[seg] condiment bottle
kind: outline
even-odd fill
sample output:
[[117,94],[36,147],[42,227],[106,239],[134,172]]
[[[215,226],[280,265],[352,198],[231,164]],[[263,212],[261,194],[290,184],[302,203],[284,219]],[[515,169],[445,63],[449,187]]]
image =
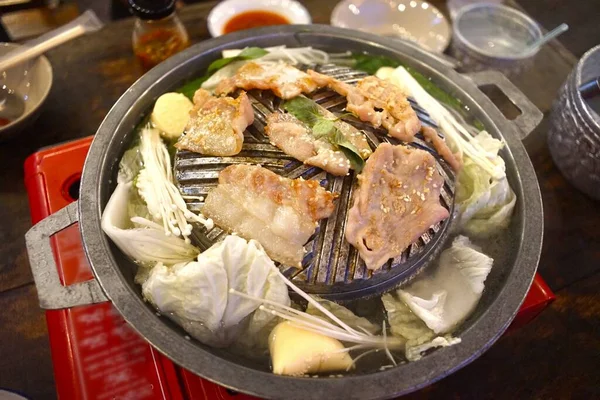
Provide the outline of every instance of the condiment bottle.
[[189,46],[189,38],[185,28],[177,16],[175,10],[175,0],[128,0],[130,10],[136,17],[132,38],[134,52],[145,69],[149,69]]

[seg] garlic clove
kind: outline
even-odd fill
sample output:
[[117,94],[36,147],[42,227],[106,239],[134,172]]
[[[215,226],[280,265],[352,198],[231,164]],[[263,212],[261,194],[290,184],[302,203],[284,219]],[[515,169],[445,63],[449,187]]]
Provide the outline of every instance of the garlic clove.
[[274,374],[297,376],[306,374],[339,371],[345,371],[353,366],[353,361],[342,343],[335,339],[297,327],[292,323],[288,321],[279,324],[274,328],[269,337],[269,346]]

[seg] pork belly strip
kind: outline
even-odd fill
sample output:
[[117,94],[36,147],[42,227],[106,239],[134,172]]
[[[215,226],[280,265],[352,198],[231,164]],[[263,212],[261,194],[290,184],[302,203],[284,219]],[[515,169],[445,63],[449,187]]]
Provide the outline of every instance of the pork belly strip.
[[459,171],[462,166],[462,161],[460,157],[454,154],[448,146],[445,140],[439,137],[437,131],[431,127],[423,126],[422,131],[424,137],[426,141],[432,143],[432,144],[436,151],[455,171]]
[[190,112],[190,118],[185,130],[185,134],[181,136],[175,146],[180,149],[207,155],[222,156],[231,156],[241,152],[244,136],[243,132],[254,120],[254,113],[249,100],[245,92],[241,92],[237,98],[227,97],[218,98],[211,96],[209,92],[199,89],[194,96],[194,106]]
[[[279,98],[288,99],[312,92],[318,88],[328,87],[346,98],[348,103],[346,109],[354,114],[363,121],[371,123],[375,127],[383,126],[391,136],[410,143],[421,128],[421,123],[401,89],[390,82],[371,76],[362,79],[355,86],[345,83],[334,78],[311,70],[305,73],[292,66],[282,63],[273,68],[267,68],[255,62],[245,64],[233,77],[221,82],[217,88],[217,93],[223,94],[232,92],[239,88],[247,90],[253,89],[272,90]],[[457,172],[462,164],[450,150],[445,141],[432,133],[431,128],[424,129],[423,133],[426,139],[431,142],[436,150]],[[360,143],[352,141],[366,160],[368,154],[364,155]],[[347,128],[350,124],[343,124],[341,129]],[[319,166],[308,161],[307,164]]]
[[376,127],[382,126],[388,130],[390,136],[409,142],[420,129],[420,121],[404,95],[397,86],[373,76],[369,76],[359,81],[355,87],[334,78],[311,70],[306,73],[294,67],[284,63],[280,63],[273,66],[267,66],[254,62],[249,62],[241,67],[234,76],[220,82],[216,89],[216,94],[226,94],[234,91],[238,88],[246,90],[257,89],[273,91],[277,96],[283,99],[290,99],[304,93],[309,93],[321,87],[328,87],[347,98],[347,110],[353,113],[363,121],[372,123]]
[[447,218],[450,212],[440,204],[440,191],[444,182],[437,170],[433,156],[425,151],[404,146],[393,146],[388,143],[382,143],[368,160],[362,174],[358,176],[359,186],[355,193],[354,203],[349,212],[345,233],[346,238],[359,252],[367,267],[372,270],[377,270],[391,258],[399,256],[410,244],[414,242],[433,225]]
[[318,167],[336,176],[343,176],[349,173],[350,163],[344,153],[333,148],[331,144],[325,140],[315,138],[311,131],[307,126],[290,114],[276,112],[268,116],[265,131],[271,142],[287,154],[306,164]]
[[218,185],[208,193],[202,212],[207,217],[212,218],[215,223],[224,230],[234,232],[247,239],[254,239],[261,243],[268,255],[274,260],[286,265],[299,267],[305,252],[303,247],[315,230],[320,219],[329,217],[335,208],[334,199],[338,196],[322,188],[317,181],[284,178],[262,167],[244,164],[227,166],[219,175]]
[[[314,135],[311,129],[304,123],[288,113],[276,112],[268,116],[265,131],[271,142],[287,154],[307,164],[318,167],[336,176],[345,176],[351,167],[350,161],[344,153],[334,146],[325,138],[319,138]],[[351,143],[355,146],[362,158],[367,158],[372,153],[364,134],[353,126],[342,121],[335,121],[335,128]],[[321,107],[320,113],[325,117],[332,120],[336,118],[334,114]]]
[[256,89],[273,91],[275,95],[283,99],[290,99],[304,93],[309,93],[317,89],[316,83],[312,80],[308,74],[288,64],[280,63],[268,67],[254,62],[249,62],[241,67],[233,77],[225,79],[218,84],[216,90],[216,94],[225,94],[233,92],[238,88],[246,90]]
[[373,76],[369,76],[359,81],[355,86],[339,81],[332,77],[309,70],[308,74],[320,88],[326,86],[335,91],[339,94],[346,97],[347,101],[346,109],[354,114],[363,121],[371,123],[375,127],[383,126],[391,136],[410,143],[421,127],[418,117],[405,96],[397,86]]

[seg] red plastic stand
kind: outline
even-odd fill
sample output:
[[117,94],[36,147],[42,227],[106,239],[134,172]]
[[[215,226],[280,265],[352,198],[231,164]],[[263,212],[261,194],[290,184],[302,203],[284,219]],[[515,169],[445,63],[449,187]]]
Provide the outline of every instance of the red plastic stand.
[[[229,391],[220,386],[205,380],[177,366],[153,348],[130,328],[110,302],[61,310],[50,310],[46,312],[58,398],[63,399],[165,399],[174,400],[193,399],[248,400],[257,398]],[[25,160],[25,182],[28,193],[32,220],[34,224],[49,215],[59,210],[75,200],[82,168],[93,137],[88,137],[41,150]],[[55,235],[51,239],[60,278],[63,284],[68,285],[94,279],[83,250],[77,223]],[[532,287],[510,328],[522,325],[533,319],[554,299],[554,295],[539,275],[536,275]]]

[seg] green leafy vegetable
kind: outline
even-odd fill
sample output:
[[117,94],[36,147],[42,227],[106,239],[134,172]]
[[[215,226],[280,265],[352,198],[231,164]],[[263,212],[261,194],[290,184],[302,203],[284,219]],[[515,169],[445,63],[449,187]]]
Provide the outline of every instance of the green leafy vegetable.
[[143,161],[140,154],[139,150],[139,146],[136,145],[127,150],[123,155],[119,163],[119,167],[118,178],[119,182],[128,182],[133,180],[136,178],[143,166]]
[[251,60],[256,59],[268,54],[268,51],[258,47],[248,47],[242,51],[238,56],[218,59],[210,64],[207,70],[207,74],[211,75],[218,70],[225,66],[234,61],[243,60]]
[[413,313],[409,307],[399,298],[397,294],[389,293],[383,295],[381,299],[384,305],[393,336],[406,339],[404,348],[406,357],[408,361],[416,361],[422,358],[422,353],[432,348],[441,347],[445,347],[460,343],[461,340],[448,335],[436,337],[435,333],[417,316]]
[[397,291],[384,294],[381,298],[382,302],[386,311],[388,322],[392,335],[405,338],[409,345],[420,345],[429,341],[435,337],[435,333],[416,315],[409,308],[398,296]]
[[137,205],[130,204],[131,196],[137,196],[137,190],[133,185],[133,181],[120,181],[111,196],[103,212],[101,224],[103,230],[119,249],[137,262],[146,265],[154,265],[158,262],[170,265],[193,260],[200,252],[197,248],[180,237],[174,235],[166,236],[164,227],[141,216],[131,217],[131,212],[139,211],[142,215],[148,212],[138,198]]
[[201,77],[195,79],[187,83],[178,89],[177,92],[182,93],[191,100],[193,99],[193,95],[210,76],[208,74]]
[[320,119],[325,119],[320,115],[317,103],[303,96],[298,96],[287,101],[283,104],[283,108],[294,116],[301,121],[307,124],[312,128]]
[[463,321],[467,318],[477,305],[484,289],[484,283],[492,268],[493,259],[483,253],[464,236],[457,236],[454,240],[451,247],[442,252],[439,261],[439,266],[431,276],[420,277],[411,282],[408,286],[397,290],[398,297],[436,334],[445,334],[450,332]]
[[343,134],[334,124],[340,118],[332,119],[325,118],[321,113],[317,104],[313,101],[303,96],[299,96],[284,102],[283,108],[295,117],[309,126],[314,136],[318,139],[324,139],[344,153],[350,162],[353,169],[358,172],[361,172],[365,163],[358,150]]
[[[127,221],[134,217],[141,217],[149,219],[152,219],[147,207],[137,188],[139,174],[143,166],[143,162],[139,148],[139,140],[137,140],[138,144],[127,150],[123,155],[119,164],[118,181],[120,183],[132,182],[133,183],[130,191],[127,206],[128,217],[122,226],[127,226]],[[132,226],[136,227],[134,223]]]
[[[375,75],[380,68],[385,67],[389,67],[396,68],[401,65],[404,65],[397,61],[385,56],[365,54],[353,54],[354,63],[353,68]],[[431,96],[444,103],[458,109],[462,109],[463,105],[461,101],[452,96],[441,89],[436,85],[427,77],[419,72],[410,67],[405,66],[406,70],[412,75],[415,79]]]
[[333,132],[328,138],[330,142],[338,147],[344,154],[349,160],[351,165],[356,172],[361,172],[363,168],[365,163],[358,150],[336,127]]
[[443,90],[430,80],[431,79],[409,67],[405,67],[406,69],[425,90],[433,97],[437,100],[459,111],[463,112],[465,111],[464,104],[460,100]]
[[352,58],[354,59],[354,63],[353,67],[358,70],[364,71],[371,75],[375,75],[378,69],[382,67],[391,67],[395,68],[401,65],[401,63],[395,60],[385,56],[374,55],[366,54],[360,54],[352,54]]
[[235,61],[250,60],[256,59],[268,54],[268,51],[257,47],[248,47],[235,57],[220,58],[212,62],[207,69],[207,71],[204,75],[189,82],[179,88],[178,92],[184,94],[187,98],[193,99],[194,92],[199,89],[203,83],[209,79],[215,72],[231,63]]
[[322,119],[320,120],[319,120],[314,124],[312,128],[313,132],[313,135],[317,137],[327,136],[334,128],[334,121],[326,119]]
[[[137,180],[138,174],[133,181],[132,187],[129,194],[129,199],[127,203],[127,207],[128,215],[129,219],[136,217],[141,217],[152,221],[152,217],[150,213],[146,204],[140,194],[137,188]],[[132,226],[135,227],[144,227],[133,223]]]
[[[409,67],[405,67],[406,69],[425,90],[427,92],[435,99],[456,111],[465,118],[470,118],[470,115],[461,100],[448,93],[435,84],[431,79]],[[485,129],[482,123],[475,118],[472,122],[475,127],[479,130],[483,130]]]

